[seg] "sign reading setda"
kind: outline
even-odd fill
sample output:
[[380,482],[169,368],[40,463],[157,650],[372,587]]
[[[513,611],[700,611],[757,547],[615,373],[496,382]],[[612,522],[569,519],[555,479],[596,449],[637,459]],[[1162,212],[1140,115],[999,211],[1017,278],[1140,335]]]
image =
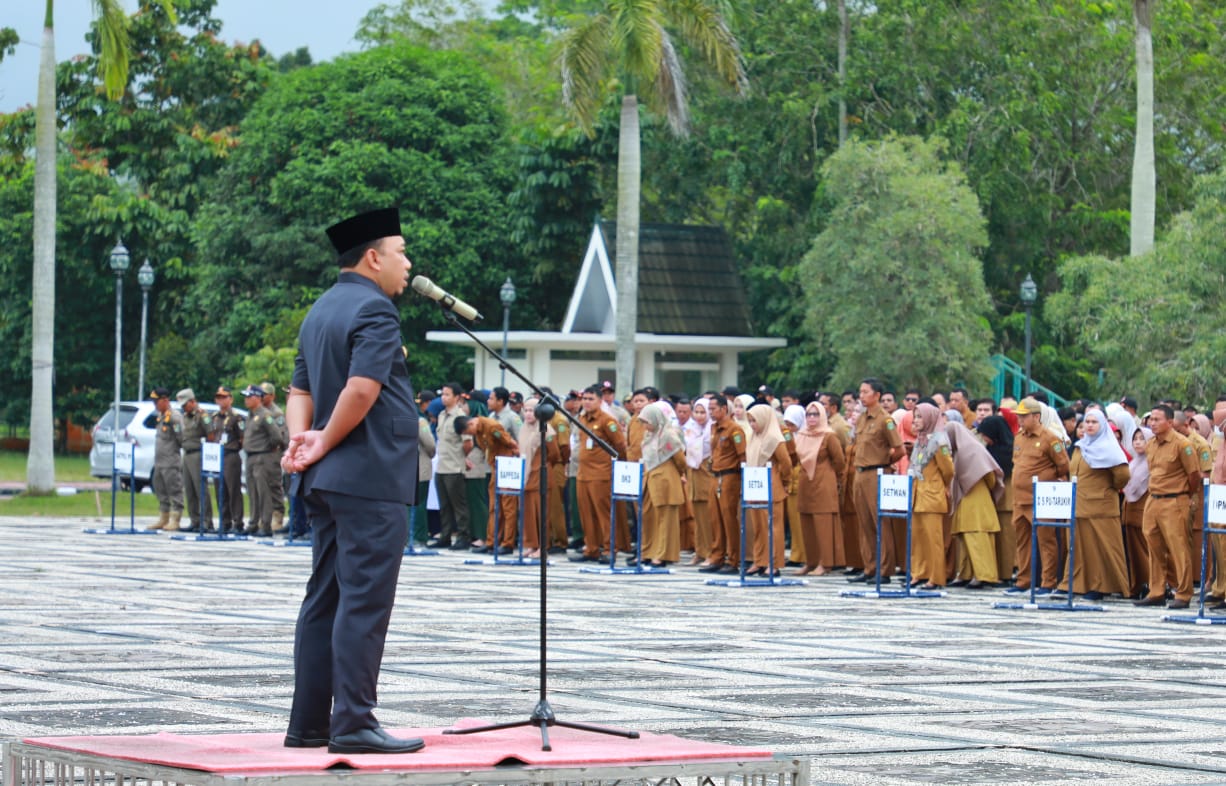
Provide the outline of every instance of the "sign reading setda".
[[1073,517],[1073,500],[1075,491],[1073,482],[1037,482],[1034,488],[1034,517],[1039,520],[1068,521]]

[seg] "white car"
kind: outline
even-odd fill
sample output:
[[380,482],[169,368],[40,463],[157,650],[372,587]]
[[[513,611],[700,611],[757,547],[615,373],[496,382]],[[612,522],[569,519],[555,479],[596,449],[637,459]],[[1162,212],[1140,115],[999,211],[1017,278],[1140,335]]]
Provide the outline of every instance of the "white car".
[[[134,476],[136,489],[140,490],[151,483],[154,463],[157,412],[153,400],[121,402],[119,408],[119,425],[121,436],[132,442],[135,462]],[[90,452],[90,474],[95,477],[110,478],[112,474],[113,444],[115,439],[114,408],[109,408],[92,428],[93,445]],[[207,412],[216,412],[218,408],[214,403],[198,402],[198,407]],[[130,485],[125,473],[120,479],[121,486],[126,489]],[[171,407],[177,411],[182,411],[178,402],[172,400]],[[234,411],[246,417],[246,410],[235,407]],[[242,456],[245,464],[245,451]]]

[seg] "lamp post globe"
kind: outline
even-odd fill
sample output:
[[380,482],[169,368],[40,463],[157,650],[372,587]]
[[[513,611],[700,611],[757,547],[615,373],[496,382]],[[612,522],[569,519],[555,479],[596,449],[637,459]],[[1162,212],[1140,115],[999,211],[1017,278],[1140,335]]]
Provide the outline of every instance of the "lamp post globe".
[[156,278],[154,269],[146,257],[137,274],[137,279],[142,291],[141,327],[138,393],[143,395],[145,388],[146,347],[147,341],[147,323],[148,301],[149,292]]

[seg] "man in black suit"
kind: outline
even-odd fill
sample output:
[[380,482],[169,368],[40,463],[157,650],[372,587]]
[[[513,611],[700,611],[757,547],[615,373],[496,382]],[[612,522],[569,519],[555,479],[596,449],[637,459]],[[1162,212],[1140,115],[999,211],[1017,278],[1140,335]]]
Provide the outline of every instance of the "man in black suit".
[[285,746],[290,747],[327,747],[332,753],[396,753],[417,751],[425,744],[419,739],[398,739],[383,731],[374,716],[379,672],[406,538],[405,507],[414,503],[417,483],[418,416],[399,329],[399,314],[391,299],[405,290],[410,268],[397,210],[393,208],[361,214],[328,228],[327,233],[339,256],[338,282],[316,302],[302,324],[294,374],[285,412],[291,440],[281,463],[287,472],[301,472],[308,517],[313,531],[313,568],[297,623],[295,639],[295,691]]

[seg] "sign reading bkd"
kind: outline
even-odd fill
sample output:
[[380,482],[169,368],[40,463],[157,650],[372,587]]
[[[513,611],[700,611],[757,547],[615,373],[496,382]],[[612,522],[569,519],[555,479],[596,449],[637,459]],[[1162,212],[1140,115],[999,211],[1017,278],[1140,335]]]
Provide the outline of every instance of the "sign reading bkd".
[[1037,482],[1034,486],[1034,517],[1039,520],[1060,521],[1068,521],[1072,519],[1073,515],[1074,484],[1070,482]]
[[639,462],[621,461],[614,461],[612,494],[622,497],[637,497],[641,494],[642,466]]
[[525,460],[521,457],[513,457],[501,456],[496,458],[496,469],[497,477],[496,484],[497,488],[506,491],[522,491],[524,487],[524,468]]
[[202,471],[217,474],[222,473],[222,446],[218,443],[211,443],[207,442],[202,444]]

